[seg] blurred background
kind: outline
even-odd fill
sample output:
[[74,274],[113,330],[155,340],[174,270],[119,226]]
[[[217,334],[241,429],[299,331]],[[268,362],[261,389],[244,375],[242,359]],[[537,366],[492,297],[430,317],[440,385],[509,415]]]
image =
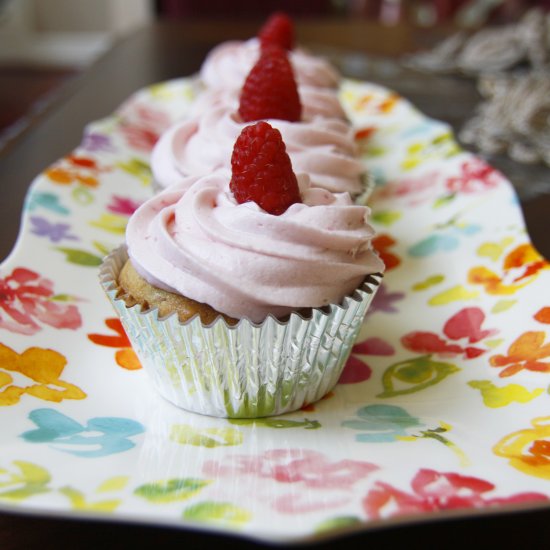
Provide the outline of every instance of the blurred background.
[[262,0],[153,0],[19,0],[0,0],[0,150],[12,139],[24,130],[32,118],[39,115],[56,96],[62,85],[84,71],[119,39],[132,32],[159,19],[223,19],[229,16],[259,20],[276,9],[284,10],[295,18],[361,18],[380,21],[383,25],[394,26],[405,22],[420,27],[435,27],[439,25],[451,25],[459,29],[477,29],[487,25],[505,24],[516,21],[529,9],[536,6],[550,10],[550,0],[284,0],[280,1]]

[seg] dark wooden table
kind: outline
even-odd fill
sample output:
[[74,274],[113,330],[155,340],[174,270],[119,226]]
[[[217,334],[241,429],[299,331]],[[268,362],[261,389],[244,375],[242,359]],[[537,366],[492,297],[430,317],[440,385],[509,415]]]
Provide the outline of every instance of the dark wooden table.
[[[8,255],[16,240],[24,197],[33,178],[47,166],[73,149],[80,141],[84,124],[108,115],[134,91],[150,84],[196,72],[209,49],[222,40],[248,38],[258,29],[258,22],[196,21],[181,23],[158,23],[123,40],[80,77],[70,82],[54,104],[22,135],[0,154],[1,218],[0,260]],[[387,28],[357,20],[350,21],[306,20],[296,22],[299,41],[334,61],[345,75],[373,81],[390,87],[408,98],[427,115],[449,122],[456,131],[472,113],[479,100],[474,81],[465,78],[426,76],[404,69],[399,62],[400,56],[435,44],[453,29],[426,30],[403,25]],[[380,529],[315,545],[314,548],[410,548],[434,549],[470,547],[547,549],[550,545],[550,509],[525,512],[505,513]],[[217,543],[226,548],[254,548],[262,545],[233,537],[222,537],[193,531],[71,519],[58,519],[19,514],[0,513],[0,550],[80,548],[134,548],[146,546],[205,548]],[[547,167],[519,165],[501,156],[488,160],[505,173],[517,189],[531,239],[541,253],[550,259],[550,171]]]

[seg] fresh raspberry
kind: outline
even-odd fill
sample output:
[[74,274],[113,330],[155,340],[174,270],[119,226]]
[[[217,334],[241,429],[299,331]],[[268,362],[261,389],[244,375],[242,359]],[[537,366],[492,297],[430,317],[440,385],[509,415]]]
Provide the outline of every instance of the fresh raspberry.
[[250,71],[241,90],[239,108],[238,112],[243,121],[248,122],[266,119],[278,119],[292,122],[299,121],[301,117],[301,105],[296,82],[294,76],[292,67],[284,50],[276,46],[272,46],[262,51],[259,59]]
[[235,143],[231,159],[232,173],[230,188],[238,203],[253,201],[270,214],[279,215],[285,212],[290,205],[302,202],[297,181],[280,132],[264,120],[244,128]]
[[294,27],[293,22],[289,16],[283,12],[275,12],[269,17],[259,31],[257,36],[260,41],[261,48],[267,45],[278,45],[287,50],[292,50],[295,42]]

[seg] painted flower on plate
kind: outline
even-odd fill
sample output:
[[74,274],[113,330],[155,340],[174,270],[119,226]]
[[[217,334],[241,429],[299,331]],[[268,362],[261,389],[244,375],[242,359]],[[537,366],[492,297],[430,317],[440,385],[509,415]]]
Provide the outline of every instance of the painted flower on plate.
[[461,164],[461,172],[458,176],[450,177],[446,180],[446,185],[448,190],[454,193],[477,193],[486,191],[494,188],[501,184],[505,181],[501,173],[479,158],[473,157]]
[[384,340],[376,337],[372,337],[357,343],[353,346],[351,354],[346,363],[338,384],[352,384],[362,382],[368,380],[372,373],[371,367],[358,356],[370,355],[375,356],[389,356],[394,355],[395,351],[392,345]]
[[[324,453],[312,450],[295,448],[272,449],[256,455],[241,455],[225,456],[223,460],[207,460],[203,465],[202,474],[210,478],[230,481],[227,485],[238,486],[242,492],[242,497],[248,499],[254,494],[258,505],[267,505],[281,514],[309,513],[321,510],[333,509],[343,505],[351,499],[355,485],[363,482],[373,472],[378,470],[378,466],[370,462],[351,459],[334,460]],[[318,492],[321,498],[311,499],[311,491]],[[230,497],[235,498],[234,490]]]
[[171,121],[168,115],[164,112],[141,103],[130,103],[126,108],[122,110],[122,120],[120,126],[120,131],[125,138],[129,146],[139,151],[148,152],[152,149],[163,131],[167,129]]
[[52,281],[27,268],[19,267],[14,269],[10,275],[0,279],[0,327],[9,331],[27,335],[31,335],[41,330],[41,323],[60,329],[78,329],[82,323],[80,314],[76,306],[62,301],[56,301]]
[[411,492],[404,491],[384,482],[376,482],[374,486],[367,494],[363,501],[363,507],[367,516],[372,519],[379,519],[385,517],[409,515],[448,510],[489,507],[530,502],[543,502],[548,501],[548,497],[541,493],[532,492],[518,493],[508,496],[488,496],[496,488],[493,483],[476,477],[466,476],[452,472],[440,472],[429,469],[420,469],[411,481]]
[[503,438],[494,446],[493,450],[496,455],[508,459],[511,466],[524,473],[533,476],[545,479],[550,481],[550,417],[542,417],[531,420],[532,428],[523,429],[509,434]]
[[479,307],[467,307],[460,310],[446,321],[443,328],[443,337],[431,331],[414,331],[406,334],[401,338],[401,342],[405,348],[418,353],[434,353],[444,356],[464,355],[465,358],[471,359],[483,354],[486,350],[469,344],[477,343],[486,338],[498,332],[494,329],[481,329],[486,317],[484,312]]
[[499,374],[500,377],[506,377],[511,376],[523,370],[534,372],[546,373],[550,372],[550,362],[541,361],[546,358],[550,358],[550,343],[545,343],[546,335],[544,331],[528,331],[523,333],[512,343],[508,349],[507,355],[498,354],[490,357],[490,365],[499,368],[505,367]]

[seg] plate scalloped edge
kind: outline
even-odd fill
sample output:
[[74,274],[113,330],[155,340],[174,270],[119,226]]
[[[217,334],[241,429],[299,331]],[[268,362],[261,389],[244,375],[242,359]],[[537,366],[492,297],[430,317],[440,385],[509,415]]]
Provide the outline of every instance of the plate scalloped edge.
[[233,421],[204,417],[176,409],[152,392],[96,277],[102,256],[122,241],[128,215],[151,194],[149,160],[150,147],[169,124],[186,114],[200,88],[195,78],[181,78],[139,90],[111,116],[87,125],[81,145],[39,175],[28,192],[19,242],[0,270],[0,419],[0,509],[180,526],[276,542],[329,538],[354,531],[444,517],[547,506],[550,495],[548,388],[550,377],[548,326],[550,322],[549,265],[530,244],[514,189],[502,174],[458,146],[448,125],[428,118],[392,91],[370,83],[344,80],[339,95],[353,125],[359,151],[377,185],[370,201],[378,248],[387,266],[385,281],[369,313],[339,385],[327,398],[303,411],[271,419]]

